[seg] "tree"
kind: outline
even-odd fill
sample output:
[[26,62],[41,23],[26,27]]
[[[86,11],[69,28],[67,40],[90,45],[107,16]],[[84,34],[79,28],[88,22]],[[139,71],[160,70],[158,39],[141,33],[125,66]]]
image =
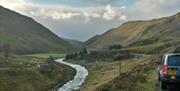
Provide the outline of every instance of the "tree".
[[3,52],[3,46],[0,42],[0,52]]
[[73,57],[72,58],[73,54],[67,54],[65,57],[65,59],[72,59]]
[[46,60],[51,63],[52,62],[56,59],[53,58],[53,56],[48,56],[50,57]]
[[55,58],[54,60],[53,56],[49,56],[48,60],[47,58],[47,62],[50,66],[51,70],[52,70],[54,66],[54,62]]
[[8,62],[8,60],[10,53],[10,45],[8,44],[4,44],[3,46],[3,50],[6,62],[7,60]]
[[88,54],[87,49],[85,48],[83,48],[82,53],[84,54]]
[[88,54],[87,50],[88,49],[84,48],[79,52],[79,56],[83,57],[84,56]]

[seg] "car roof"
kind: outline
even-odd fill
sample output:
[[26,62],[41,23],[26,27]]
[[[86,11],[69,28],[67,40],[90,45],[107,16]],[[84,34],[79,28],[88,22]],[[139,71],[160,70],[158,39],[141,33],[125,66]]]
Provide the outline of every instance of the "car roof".
[[179,55],[180,57],[180,53],[173,53],[171,54],[165,54],[165,56],[170,56]]

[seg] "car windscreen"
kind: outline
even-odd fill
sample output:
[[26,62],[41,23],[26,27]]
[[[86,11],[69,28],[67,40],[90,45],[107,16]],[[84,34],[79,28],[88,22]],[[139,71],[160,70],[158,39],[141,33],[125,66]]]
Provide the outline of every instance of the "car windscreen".
[[173,56],[169,56],[168,59],[167,64],[170,66],[180,66],[180,55],[171,55]]

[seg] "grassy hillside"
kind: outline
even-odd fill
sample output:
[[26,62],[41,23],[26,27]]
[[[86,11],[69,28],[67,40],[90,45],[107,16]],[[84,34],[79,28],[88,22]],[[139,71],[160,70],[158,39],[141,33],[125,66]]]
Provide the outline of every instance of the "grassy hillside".
[[[90,44],[94,42],[101,37],[99,36],[101,35],[95,35],[95,36],[89,39],[83,43],[83,47],[88,47],[90,45],[92,45]],[[91,48],[95,48],[95,46],[91,46]]]
[[[147,21],[138,21],[128,22],[119,27],[106,32],[104,35],[96,36],[84,43],[85,47],[94,49],[96,50],[89,50],[88,53],[84,52],[78,52],[70,55],[69,61],[74,62],[74,61],[80,64],[83,64],[87,68],[89,72],[89,76],[87,77],[86,81],[80,89],[80,91],[159,91],[159,84],[157,76],[157,68],[161,60],[162,55],[169,53],[173,53],[174,52],[179,53],[180,47],[180,13],[176,13],[178,14],[172,16],[159,19],[155,19]],[[121,44],[124,46],[120,48],[110,48],[109,49],[110,45]],[[119,62],[123,63],[121,67],[122,72],[119,77]],[[108,48],[102,48],[106,46]]]
[[[112,62],[108,63],[110,62],[104,63],[98,62],[96,63],[92,63],[86,64],[86,68],[87,67],[89,71],[89,75],[86,80],[85,84],[80,88],[80,91],[93,91],[97,88],[109,82],[110,81],[111,81],[119,75],[119,62]],[[123,60],[122,63],[122,72],[125,73],[132,69],[134,67],[145,62],[144,60],[148,58],[145,57],[144,58],[136,59]],[[113,89],[112,91],[114,91]]]
[[71,51],[75,49],[72,45],[60,38],[48,29],[42,25],[38,23],[32,19],[28,17],[22,15],[10,10],[0,7],[0,49],[2,50],[4,45],[9,45],[11,49],[14,53],[34,53],[53,52],[64,52]]
[[62,85],[66,82],[72,79],[74,79],[73,78],[75,74],[75,70],[72,68],[68,66],[62,65],[58,63],[52,61],[52,59],[43,59],[31,57],[23,56],[11,55],[8,62],[4,60],[4,58],[2,54],[0,54],[0,91],[56,91],[54,90],[58,88],[57,87]]
[[76,40],[69,39],[65,39],[65,40],[75,47],[77,48],[81,48],[83,43],[83,42]]
[[89,40],[85,43],[85,47],[90,48],[100,48],[109,46],[115,44],[121,44],[125,46],[131,46],[146,45],[159,42],[165,42],[175,40],[180,40],[180,18],[180,13],[176,13],[178,14],[169,17],[159,18],[161,19],[156,19],[145,21],[133,21],[122,24],[121,26],[110,30],[96,38],[93,38]]
[[156,69],[159,64],[160,60],[160,58],[159,57],[154,55],[155,56],[150,56],[150,57],[139,64],[135,65],[132,69],[124,73],[123,73],[107,83],[95,89],[97,90],[94,91],[158,91],[158,82],[157,71]]

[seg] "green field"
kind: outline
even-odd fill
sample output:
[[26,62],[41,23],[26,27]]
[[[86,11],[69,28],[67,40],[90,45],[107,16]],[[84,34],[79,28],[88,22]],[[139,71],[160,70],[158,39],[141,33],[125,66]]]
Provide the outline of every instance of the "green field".
[[24,56],[27,56],[41,58],[49,58],[51,56],[54,58],[61,58],[65,57],[66,54],[61,53],[63,54],[53,53],[48,53],[44,54],[29,54]]

